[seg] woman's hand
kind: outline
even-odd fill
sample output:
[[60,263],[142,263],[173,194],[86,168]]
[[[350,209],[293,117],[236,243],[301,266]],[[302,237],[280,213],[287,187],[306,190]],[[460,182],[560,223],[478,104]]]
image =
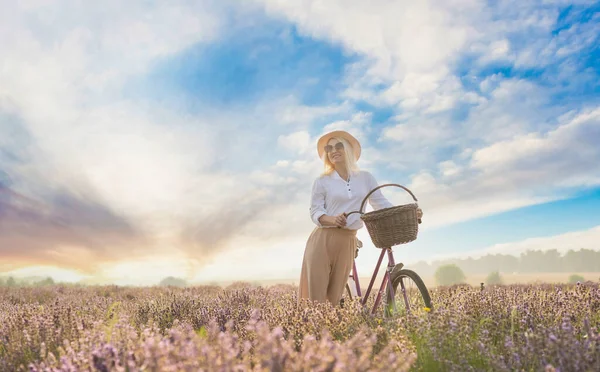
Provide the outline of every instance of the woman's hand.
[[422,219],[423,214],[423,210],[422,212],[421,208],[417,208],[416,211],[417,219],[420,224]]
[[334,225],[338,227],[345,227],[347,222],[345,214],[339,214],[341,215],[334,216]]
[[319,218],[320,223],[325,226],[330,226],[345,227],[346,225],[346,218],[345,214],[339,214],[341,215],[334,216],[330,216],[324,215]]

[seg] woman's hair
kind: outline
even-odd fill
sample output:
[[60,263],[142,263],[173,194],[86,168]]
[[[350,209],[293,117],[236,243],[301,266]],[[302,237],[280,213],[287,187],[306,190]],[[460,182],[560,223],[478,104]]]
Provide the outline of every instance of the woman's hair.
[[[332,137],[328,139],[327,144],[332,138],[340,142],[344,145],[344,153],[346,169],[348,174],[351,175],[359,171],[359,170],[352,145],[346,140],[340,137]],[[335,167],[330,161],[327,153],[323,153],[324,170],[323,175],[330,175],[334,171]]]

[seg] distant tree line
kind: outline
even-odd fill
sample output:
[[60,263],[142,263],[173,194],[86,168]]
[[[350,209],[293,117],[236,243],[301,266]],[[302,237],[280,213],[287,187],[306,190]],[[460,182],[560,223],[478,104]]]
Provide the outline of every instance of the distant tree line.
[[529,273],[554,272],[558,273],[573,272],[600,272],[600,251],[585,249],[581,249],[577,251],[570,250],[562,256],[556,249],[546,251],[536,250],[529,250],[518,256],[506,254],[490,254],[477,258],[451,259],[434,261],[430,264],[424,261],[409,265],[414,270],[425,276],[434,275],[437,269],[441,266],[454,264],[458,266],[463,270],[465,274],[488,274],[495,271],[507,273]]
[[51,286],[55,284],[54,280],[50,277],[46,277],[45,279],[37,280],[16,280],[11,276],[7,277],[0,277],[0,286],[6,286],[10,287],[21,286],[38,286],[36,287],[45,286]]
[[[437,285],[448,286],[458,284],[466,284],[466,278],[465,274],[461,268],[455,264],[446,264],[438,267],[435,272],[435,281]],[[482,290],[484,284],[489,285],[500,285],[504,284],[503,275],[498,271],[493,271],[487,275],[484,282],[481,282]],[[578,274],[571,274],[568,279],[568,283],[575,284],[587,281],[584,277]]]
[[[56,283],[51,277],[39,278],[40,277],[32,278],[31,277],[25,278],[20,278],[16,279],[11,276],[2,276],[0,273],[0,287],[35,287],[52,286],[56,284],[65,285],[73,285],[78,286],[82,284],[78,283],[76,284],[62,283]],[[179,287],[185,287],[189,285],[186,280],[179,278],[170,276],[161,280],[157,285],[168,287],[168,286]]]

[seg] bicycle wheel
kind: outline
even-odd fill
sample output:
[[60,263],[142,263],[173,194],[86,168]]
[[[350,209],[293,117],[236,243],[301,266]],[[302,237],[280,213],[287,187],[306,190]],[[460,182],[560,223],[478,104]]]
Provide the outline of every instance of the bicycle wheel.
[[[423,281],[418,274],[411,270],[403,269],[392,274],[391,280],[394,296],[392,297],[388,287],[386,295],[385,316],[391,316],[394,314],[413,312],[428,311],[432,310],[432,301],[428,290]],[[406,299],[404,295],[406,293]]]

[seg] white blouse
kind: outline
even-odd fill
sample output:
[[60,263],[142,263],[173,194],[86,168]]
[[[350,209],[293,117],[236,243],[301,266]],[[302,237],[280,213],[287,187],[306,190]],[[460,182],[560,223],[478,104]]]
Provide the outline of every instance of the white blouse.
[[[317,226],[325,228],[334,226],[322,226],[318,219],[323,215],[332,216],[355,211],[358,211],[365,196],[372,190],[378,186],[376,180],[370,172],[362,170],[350,176],[348,182],[341,178],[335,170],[329,175],[324,175],[317,178],[313,184],[311,200],[310,213],[311,218]],[[370,195],[368,201],[375,211],[376,210],[393,206],[383,195],[380,189]],[[359,213],[355,213],[347,217],[347,222],[346,229],[358,230],[364,225]],[[363,212],[368,208],[365,205]]]

